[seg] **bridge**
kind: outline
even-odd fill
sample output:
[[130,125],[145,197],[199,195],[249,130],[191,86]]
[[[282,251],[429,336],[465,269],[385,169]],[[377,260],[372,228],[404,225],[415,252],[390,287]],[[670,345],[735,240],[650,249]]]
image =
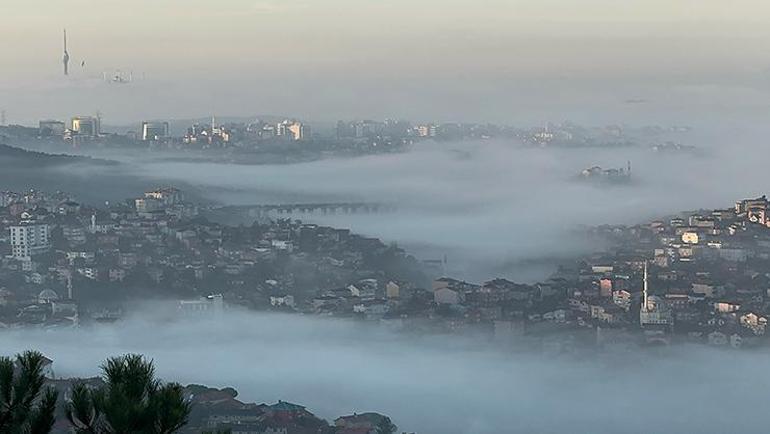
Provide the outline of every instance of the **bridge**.
[[396,209],[395,205],[382,203],[362,202],[342,202],[338,203],[302,203],[229,206],[218,208],[219,211],[239,213],[245,213],[252,217],[257,217],[269,215],[314,215],[359,214],[374,214],[394,212]]

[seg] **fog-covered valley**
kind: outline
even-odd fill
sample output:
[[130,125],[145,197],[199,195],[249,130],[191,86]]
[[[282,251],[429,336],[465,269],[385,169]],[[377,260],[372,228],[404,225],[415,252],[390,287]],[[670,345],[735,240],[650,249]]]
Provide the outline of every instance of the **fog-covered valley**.
[[[331,214],[293,215],[305,221],[346,228],[400,245],[421,259],[447,259],[446,272],[462,279],[481,280],[501,276],[525,282],[546,278],[558,264],[602,248],[584,237],[582,227],[605,224],[635,224],[690,209],[728,207],[737,199],[762,193],[763,174],[761,128],[747,128],[743,123],[725,123],[674,135],[672,139],[697,147],[697,152],[653,152],[649,147],[653,139],[639,141],[639,146],[602,148],[532,148],[512,140],[418,142],[407,152],[321,160],[290,164],[230,164],[210,162],[204,156],[181,160],[172,153],[100,149],[76,151],[99,158],[39,167],[34,171],[10,164],[2,175],[9,187],[28,185],[46,190],[54,186],[73,193],[86,202],[121,201],[155,185],[174,185],[183,189],[189,197],[224,205],[239,205],[362,201],[395,205],[397,212],[376,214]],[[577,179],[577,174],[587,167],[624,168],[630,163],[632,170],[631,182],[621,184],[585,182]]]
[[[395,203],[396,213],[378,214],[295,215],[304,220],[341,227],[400,244],[423,259],[448,259],[448,271],[461,278],[478,280],[500,275],[519,280],[541,279],[553,269],[553,263],[601,248],[583,238],[580,227],[605,224],[634,224],[691,209],[729,207],[735,200],[760,193],[762,180],[761,143],[756,135],[722,127],[683,135],[682,142],[698,146],[698,153],[655,153],[645,146],[612,148],[546,149],[522,147],[520,143],[497,140],[470,142],[421,142],[409,152],[283,165],[248,165],[195,162],[143,161],[131,169],[139,176],[160,181],[177,180],[195,187],[207,198],[223,204],[302,203],[358,201]],[[632,182],[621,185],[581,182],[575,176],[583,169],[596,165],[606,168],[625,168],[629,161],[632,166]]]
[[118,324],[66,330],[7,330],[0,334],[0,346],[5,354],[35,347],[54,360],[54,373],[60,377],[97,375],[100,363],[109,356],[136,351],[155,360],[160,376],[168,380],[239,389],[240,400],[273,403],[280,399],[301,403],[321,417],[331,418],[341,414],[376,410],[390,415],[402,430],[409,432],[457,434],[540,433],[616,433],[685,432],[716,433],[764,429],[766,418],[746,403],[762,402],[770,380],[762,371],[770,356],[764,351],[736,353],[697,347],[658,348],[630,353],[592,355],[581,358],[495,349],[492,342],[456,337],[405,336],[353,321],[228,311],[226,317],[172,319],[161,304],[150,307]]

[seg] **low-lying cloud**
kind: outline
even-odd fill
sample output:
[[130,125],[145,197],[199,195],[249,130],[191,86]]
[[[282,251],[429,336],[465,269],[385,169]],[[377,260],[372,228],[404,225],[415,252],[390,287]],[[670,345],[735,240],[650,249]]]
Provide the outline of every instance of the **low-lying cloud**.
[[[730,206],[735,199],[762,193],[762,154],[755,137],[724,129],[718,134],[703,133],[683,136],[684,143],[697,145],[706,151],[703,155],[681,154],[656,154],[645,146],[608,149],[530,149],[511,141],[420,143],[412,152],[286,165],[235,165],[200,162],[143,163],[135,169],[143,176],[182,180],[210,191],[210,198],[231,204],[278,203],[359,200],[397,203],[398,213],[379,215],[313,215],[304,219],[347,228],[403,245],[425,257],[440,258],[447,254],[451,270],[460,277],[479,280],[497,274],[525,280],[545,277],[541,271],[532,276],[517,270],[514,264],[533,259],[574,256],[596,249],[574,232],[582,225],[636,223],[689,209]],[[629,160],[634,168],[632,185],[599,185],[578,182],[573,178],[581,169],[592,166],[625,167]]]
[[154,359],[160,376],[167,380],[238,388],[242,400],[274,402],[280,399],[301,403],[321,417],[330,418],[353,412],[379,411],[390,415],[402,430],[424,434],[575,433],[618,433],[683,432],[716,433],[765,430],[767,419],[752,403],[763,402],[770,380],[762,372],[770,357],[766,351],[733,352],[697,347],[681,347],[596,356],[590,359],[525,353],[506,346],[494,348],[486,342],[456,337],[405,337],[361,322],[230,311],[226,317],[175,320],[144,314],[116,324],[68,330],[10,330],[0,333],[0,347],[5,355],[34,347],[53,359],[57,377],[98,375],[98,366],[106,357],[136,351]]

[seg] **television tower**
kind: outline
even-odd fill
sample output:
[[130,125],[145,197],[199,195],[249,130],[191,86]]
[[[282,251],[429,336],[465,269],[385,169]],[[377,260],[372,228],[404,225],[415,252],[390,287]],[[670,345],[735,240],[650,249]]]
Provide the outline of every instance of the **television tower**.
[[67,38],[66,29],[65,27],[63,36],[65,37],[63,38],[64,44],[64,51],[63,58],[64,74],[65,76],[68,75],[68,65],[70,57],[67,50]]

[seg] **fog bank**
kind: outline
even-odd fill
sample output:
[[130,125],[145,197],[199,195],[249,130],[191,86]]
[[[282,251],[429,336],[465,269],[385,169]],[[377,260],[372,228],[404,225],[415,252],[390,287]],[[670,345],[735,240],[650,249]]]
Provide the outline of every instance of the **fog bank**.
[[356,322],[270,314],[228,312],[227,318],[172,321],[154,316],[139,316],[118,324],[78,330],[10,330],[0,333],[0,347],[5,355],[34,347],[53,359],[56,376],[92,376],[98,373],[97,367],[106,357],[136,351],[154,359],[163,379],[220,387],[235,386],[242,400],[274,402],[281,399],[300,403],[319,416],[329,418],[352,412],[379,411],[391,416],[401,429],[426,434],[498,434],[502,432],[543,433],[623,433],[676,432],[722,433],[737,431],[762,431],[766,426],[766,415],[746,402],[763,402],[770,378],[763,367],[770,361],[767,352],[728,352],[699,347],[681,347],[585,360],[493,350],[481,343],[459,338],[406,338]]
[[[297,216],[318,223],[344,227],[402,245],[429,258],[448,257],[451,272],[466,279],[484,279],[495,273],[522,280],[542,278],[545,272],[523,273],[519,264],[533,259],[573,257],[596,249],[575,233],[581,225],[634,224],[689,209],[727,207],[740,198],[762,193],[763,177],[762,157],[768,154],[761,146],[761,131],[721,127],[684,136],[682,142],[700,147],[703,154],[653,152],[646,146],[605,149],[523,149],[518,143],[502,141],[433,143],[419,143],[412,152],[286,165],[232,165],[201,162],[145,162],[135,168],[137,173],[150,178],[176,179],[197,186],[212,199],[231,204],[362,201],[395,203],[398,213],[377,215]],[[583,169],[597,164],[605,168],[625,167],[631,161],[633,173],[631,185],[604,185],[575,181],[575,176]]]

